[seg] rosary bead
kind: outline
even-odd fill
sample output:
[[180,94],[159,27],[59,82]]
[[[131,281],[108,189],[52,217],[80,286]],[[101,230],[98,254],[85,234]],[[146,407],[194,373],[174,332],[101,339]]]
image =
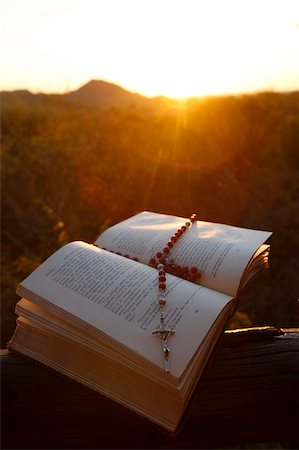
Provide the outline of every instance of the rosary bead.
[[161,252],[157,252],[156,255],[157,258],[159,259],[163,257],[163,253]]
[[198,274],[192,274],[192,272],[190,276],[191,280],[191,281],[195,282],[199,279]]
[[180,265],[176,265],[176,274],[179,275],[181,274],[182,269]]
[[163,291],[166,289],[166,284],[161,282],[159,284],[159,288],[162,292]]
[[155,258],[151,258],[149,262],[150,265],[154,267],[156,266],[156,262]]
[[165,247],[163,250],[164,254],[169,254],[170,250],[169,247]]
[[167,246],[171,249],[173,247],[173,243],[170,239],[170,241],[168,241]]
[[165,283],[166,279],[166,277],[164,276],[159,276],[159,281]]

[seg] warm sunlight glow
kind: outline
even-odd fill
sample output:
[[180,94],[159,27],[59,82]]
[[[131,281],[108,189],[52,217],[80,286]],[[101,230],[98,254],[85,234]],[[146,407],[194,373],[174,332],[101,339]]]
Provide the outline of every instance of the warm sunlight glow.
[[24,0],[19,2],[5,2],[1,4],[4,19],[2,25],[2,89],[28,88],[34,91],[59,92],[75,89],[93,78],[111,81],[133,91],[151,96],[164,95],[180,98],[203,95],[262,90],[289,90],[298,88],[298,49],[299,19],[298,2],[293,0],[252,0],[248,1],[230,0],[142,0],[90,0],[86,2],[82,0]]

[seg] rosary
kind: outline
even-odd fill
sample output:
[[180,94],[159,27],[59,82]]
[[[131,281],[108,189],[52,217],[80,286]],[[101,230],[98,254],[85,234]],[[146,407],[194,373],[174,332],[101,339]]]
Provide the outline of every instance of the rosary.
[[[182,266],[175,264],[174,260],[170,258],[171,251],[183,234],[191,227],[193,223],[197,221],[197,214],[192,214],[189,220],[176,231],[170,238],[162,252],[158,251],[154,257],[150,259],[148,265],[157,269],[158,271],[158,287],[159,289],[158,302],[160,314],[160,327],[152,332],[153,335],[157,335],[161,341],[164,358],[164,367],[166,372],[170,372],[170,366],[169,362],[170,350],[168,344],[168,338],[176,333],[174,330],[165,327],[165,314],[167,281],[165,272],[173,274],[189,281],[196,282],[201,276],[201,274],[195,266],[189,268],[186,266]],[[115,253],[138,262],[137,257],[133,258],[126,254],[122,255],[118,252]]]
[[171,237],[166,246],[163,250],[156,253],[155,257],[151,258],[149,262],[150,266],[155,267],[158,271],[158,285],[159,291],[158,300],[160,315],[160,325],[159,329],[153,331],[152,334],[157,335],[161,341],[164,358],[164,367],[166,372],[169,372],[170,368],[169,360],[170,352],[168,344],[168,338],[176,332],[173,330],[165,327],[165,315],[167,279],[166,278],[166,272],[171,273],[193,282],[200,278],[200,273],[196,267],[182,267],[174,263],[174,262],[170,257],[171,250],[176,244],[180,238],[197,220],[196,214],[192,214],[189,220],[176,231]]

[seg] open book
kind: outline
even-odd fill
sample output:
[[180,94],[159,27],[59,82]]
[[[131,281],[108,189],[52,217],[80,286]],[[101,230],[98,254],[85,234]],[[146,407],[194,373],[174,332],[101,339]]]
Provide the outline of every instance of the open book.
[[159,327],[159,308],[157,302],[157,270],[147,263],[187,219],[148,212],[143,212],[107,229],[93,245],[82,242],[73,242],[64,246],[52,255],[18,286],[17,292],[22,298],[16,305],[17,327],[9,346],[14,349],[108,396],[169,430],[175,430],[198,380],[227,322],[235,308],[239,292],[250,280],[268,265],[269,245],[264,245],[271,233],[206,222],[197,222],[183,235],[171,254],[176,263],[188,267],[196,266],[202,274],[198,284],[167,273],[167,305],[165,311],[165,320],[168,327],[175,330],[175,335],[171,336],[171,360],[169,373],[165,373],[161,342],[151,331]]

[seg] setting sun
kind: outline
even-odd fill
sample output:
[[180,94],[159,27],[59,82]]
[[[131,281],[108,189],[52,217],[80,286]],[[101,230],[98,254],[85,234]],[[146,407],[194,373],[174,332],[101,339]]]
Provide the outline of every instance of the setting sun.
[[33,91],[60,92],[75,89],[91,79],[103,79],[148,96],[163,95],[180,98],[184,97],[264,90],[292,90],[298,88],[298,3],[292,0],[274,1],[199,0],[177,1],[97,0],[83,1],[79,0],[47,1],[26,0],[21,2],[2,2],[2,45],[2,74],[1,89],[17,89],[26,88]]

